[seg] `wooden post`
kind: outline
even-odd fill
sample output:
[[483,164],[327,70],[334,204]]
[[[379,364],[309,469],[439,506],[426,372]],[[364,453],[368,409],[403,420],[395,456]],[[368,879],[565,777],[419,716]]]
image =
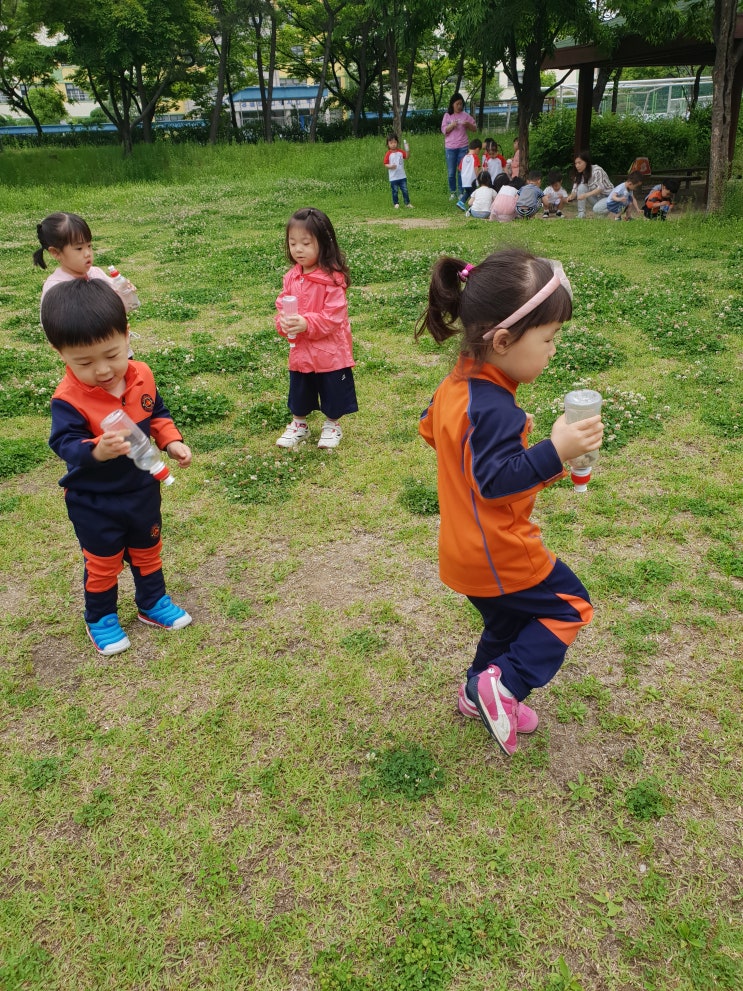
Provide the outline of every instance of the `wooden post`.
[[574,154],[590,147],[590,139],[594,69],[593,65],[582,65],[579,70],[579,74]]
[[[730,129],[728,147],[728,161],[730,167],[734,158],[739,117],[741,101],[743,97],[743,57],[741,57],[736,66],[732,86],[732,103],[730,117]],[[740,46],[743,46],[743,40],[737,42],[736,53],[738,53]]]

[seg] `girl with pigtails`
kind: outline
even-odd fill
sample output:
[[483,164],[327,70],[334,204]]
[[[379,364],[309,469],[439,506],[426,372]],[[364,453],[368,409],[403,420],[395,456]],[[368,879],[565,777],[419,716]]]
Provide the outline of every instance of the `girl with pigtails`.
[[555,336],[572,312],[572,290],[560,263],[508,248],[490,255],[477,267],[452,257],[441,257],[434,266],[427,308],[416,328],[416,339],[427,330],[439,344],[457,334],[461,340],[458,364],[439,386],[420,421],[419,433],[436,450],[441,524],[439,534],[440,577],[447,586],[467,596],[482,617],[483,633],[459,693],[458,708],[462,715],[480,719],[501,749],[510,756],[517,749],[517,734],[536,730],[538,715],[524,702],[533,689],[544,686],[555,676],[580,628],[590,622],[593,612],[588,593],[575,574],[544,545],[539,527],[530,519],[538,492],[565,476],[564,463],[599,447],[604,433],[600,415],[568,425],[563,414],[553,424],[550,437],[529,447],[533,418],[516,403],[518,384],[532,382],[544,371],[555,352]]

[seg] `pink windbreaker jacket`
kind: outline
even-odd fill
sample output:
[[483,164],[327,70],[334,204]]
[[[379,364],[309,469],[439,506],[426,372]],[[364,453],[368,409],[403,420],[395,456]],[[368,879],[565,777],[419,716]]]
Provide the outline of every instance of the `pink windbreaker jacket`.
[[279,324],[282,298],[286,295],[295,295],[298,300],[298,313],[307,320],[308,328],[304,333],[297,334],[294,340],[295,346],[289,351],[289,367],[291,371],[308,372],[328,372],[354,366],[351,331],[348,313],[345,278],[339,273],[329,273],[319,268],[308,274],[303,274],[301,266],[297,264],[286,273],[283,280],[283,289],[277,300],[276,328],[280,335],[286,337]]

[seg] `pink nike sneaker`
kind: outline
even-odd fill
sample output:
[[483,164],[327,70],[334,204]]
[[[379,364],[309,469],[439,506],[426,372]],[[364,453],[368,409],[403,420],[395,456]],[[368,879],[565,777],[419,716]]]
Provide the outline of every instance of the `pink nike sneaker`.
[[[517,725],[517,734],[531,734],[538,728],[539,718],[536,712],[524,702],[519,702]],[[466,694],[466,683],[459,685],[458,694],[458,709],[461,715],[474,719],[480,719],[480,713],[476,705],[470,701]]]
[[469,680],[466,687],[466,694],[469,700],[476,705],[482,720],[491,735],[505,753],[511,757],[517,749],[517,730],[519,703],[516,698],[502,694],[500,681],[501,669],[491,664],[487,669]]

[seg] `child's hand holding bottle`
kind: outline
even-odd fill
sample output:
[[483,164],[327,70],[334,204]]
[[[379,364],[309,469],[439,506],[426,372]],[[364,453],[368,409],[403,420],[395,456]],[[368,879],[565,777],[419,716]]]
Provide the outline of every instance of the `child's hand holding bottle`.
[[281,302],[281,308],[280,325],[282,330],[287,336],[290,343],[290,347],[294,347],[294,339],[297,334],[307,331],[307,321],[297,313],[298,301],[296,296],[286,295]]
[[572,423],[568,423],[564,413],[553,424],[551,438],[560,459],[564,463],[596,450],[601,446],[604,429],[600,414],[595,416]]

